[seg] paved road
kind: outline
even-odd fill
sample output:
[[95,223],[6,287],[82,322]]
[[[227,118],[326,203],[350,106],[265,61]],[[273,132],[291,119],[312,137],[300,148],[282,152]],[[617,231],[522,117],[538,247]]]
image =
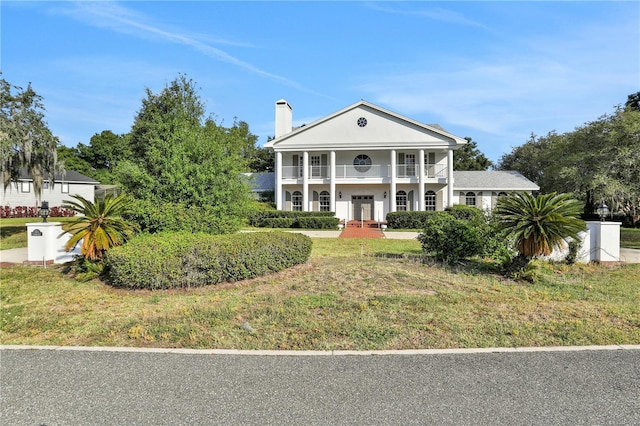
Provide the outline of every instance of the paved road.
[[517,425],[521,424],[622,425],[640,424],[640,350],[602,350],[596,351],[414,355],[250,356],[124,352],[21,350],[0,350],[1,396],[1,423],[9,425],[177,425],[181,424],[270,425],[358,424]]

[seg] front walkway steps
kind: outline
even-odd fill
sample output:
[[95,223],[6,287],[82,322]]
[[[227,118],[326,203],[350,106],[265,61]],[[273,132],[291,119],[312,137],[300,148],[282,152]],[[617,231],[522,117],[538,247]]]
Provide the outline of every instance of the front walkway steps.
[[379,223],[375,221],[364,221],[364,223],[360,221],[348,221],[344,229],[341,233],[339,237],[342,238],[384,238],[384,234],[383,234]]

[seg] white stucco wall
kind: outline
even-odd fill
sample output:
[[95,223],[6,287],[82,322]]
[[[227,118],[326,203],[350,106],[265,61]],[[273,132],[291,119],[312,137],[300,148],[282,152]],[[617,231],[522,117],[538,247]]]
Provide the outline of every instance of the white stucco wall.
[[[71,195],[80,195],[93,202],[95,189],[94,184],[68,183],[68,192],[62,193],[63,185],[57,182],[54,187],[42,190],[41,201],[48,201],[50,207],[55,207],[59,206],[66,200],[71,200]],[[24,206],[38,206],[34,189],[33,188],[33,183],[29,182],[28,188],[28,192],[24,192],[25,187],[20,183],[16,186],[14,182],[4,191],[0,190],[0,205],[13,207]]]

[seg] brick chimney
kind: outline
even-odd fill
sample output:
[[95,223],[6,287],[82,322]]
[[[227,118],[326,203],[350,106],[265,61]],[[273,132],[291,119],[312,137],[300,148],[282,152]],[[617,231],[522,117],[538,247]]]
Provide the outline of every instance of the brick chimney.
[[292,108],[286,100],[282,99],[277,101],[276,100],[275,117],[275,137],[277,138],[288,133],[292,131]]

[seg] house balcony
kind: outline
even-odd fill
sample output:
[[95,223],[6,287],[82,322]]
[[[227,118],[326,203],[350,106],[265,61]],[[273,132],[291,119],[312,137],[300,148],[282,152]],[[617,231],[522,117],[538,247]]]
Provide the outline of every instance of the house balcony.
[[[337,164],[335,168],[335,181],[342,181],[378,180],[387,181],[391,178],[391,172],[392,168],[389,164],[377,165],[375,164],[357,168],[352,164]],[[419,167],[415,164],[400,164],[396,166],[396,179],[418,180],[419,176]],[[425,179],[436,182],[447,177],[447,169],[446,165],[436,164],[429,164],[425,166]],[[331,178],[330,170],[330,166],[309,166],[308,175],[308,180],[323,180]],[[301,180],[303,177],[303,167],[297,166],[282,166],[282,178],[285,180]]]

